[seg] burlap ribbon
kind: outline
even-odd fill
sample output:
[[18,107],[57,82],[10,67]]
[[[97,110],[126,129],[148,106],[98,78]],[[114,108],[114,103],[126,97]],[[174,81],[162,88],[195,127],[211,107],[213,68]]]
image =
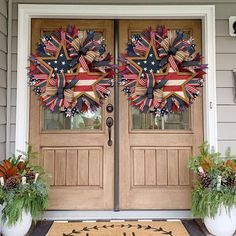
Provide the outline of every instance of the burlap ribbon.
[[[171,30],[167,32],[167,37],[163,39],[160,43],[160,47],[158,50],[159,54],[162,59],[160,65],[163,66],[168,62],[173,66],[171,67],[175,68],[176,67],[175,62],[178,64],[182,62],[188,58],[193,52],[193,48],[189,47],[191,46],[191,39],[185,40],[184,39],[184,34],[181,32],[176,32],[175,30]],[[171,60],[172,56],[174,60]]]
[[50,79],[47,84],[45,93],[41,95],[43,96],[42,97],[45,102],[46,106],[50,107],[50,109],[54,112],[59,112],[57,111],[61,108],[68,107],[72,104],[74,98],[73,91],[71,88],[75,85],[77,81],[76,79],[71,81],[70,83],[66,85],[65,77],[63,73],[61,74],[57,74],[57,75],[56,79]]
[[[76,57],[76,59],[72,61],[72,66],[77,63],[78,59],[80,58],[80,62],[81,62],[81,58],[80,57],[82,57],[89,63],[91,63],[99,58],[100,54],[99,51],[93,51],[95,45],[93,41],[88,43],[86,43],[87,39],[88,36],[87,31],[79,31],[78,33],[78,37],[77,37],[71,42],[71,46],[73,47],[70,51],[70,55],[73,55],[71,56]],[[86,63],[87,62],[81,63],[80,63],[83,69],[86,70],[88,69]]]
[[155,107],[158,108],[161,104],[163,101],[163,90],[161,89],[164,85],[166,82],[166,80],[164,80],[160,83],[156,84],[156,81],[153,73],[151,73],[146,75],[146,80],[142,79],[139,81],[139,85],[135,88],[134,97],[137,98],[133,100],[136,104],[140,105],[140,109],[143,111],[145,111],[151,108],[151,107]]

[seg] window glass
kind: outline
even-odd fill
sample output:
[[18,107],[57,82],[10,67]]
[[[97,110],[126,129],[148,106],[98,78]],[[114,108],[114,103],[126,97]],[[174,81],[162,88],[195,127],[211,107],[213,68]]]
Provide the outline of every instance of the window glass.
[[132,125],[132,129],[135,130],[185,130],[189,130],[190,128],[190,110],[188,109],[184,112],[178,112],[170,114],[164,117],[156,117],[151,113],[143,113],[141,112],[137,109],[132,107],[131,109]]
[[101,120],[102,118],[101,113],[102,109],[98,108],[96,112],[86,111],[88,112],[82,114],[78,114],[73,117],[67,119],[63,113],[53,113],[47,110],[44,111],[44,129],[47,130],[82,130],[84,129],[89,130],[100,129],[102,128],[101,124]]

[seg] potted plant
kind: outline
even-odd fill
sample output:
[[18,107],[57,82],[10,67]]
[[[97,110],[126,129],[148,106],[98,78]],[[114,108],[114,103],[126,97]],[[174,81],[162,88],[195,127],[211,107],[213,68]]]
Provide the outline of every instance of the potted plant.
[[192,212],[193,216],[203,218],[207,229],[212,234],[218,236],[229,236],[233,235],[236,229],[236,160],[231,154],[228,148],[225,154],[225,157],[221,157],[221,154],[209,149],[209,145],[205,142],[200,148],[200,155],[196,157],[191,157],[189,163],[190,168],[197,174],[196,181],[192,196]]
[[2,232],[1,225],[1,220],[3,205],[5,197],[5,194],[2,188],[0,188],[0,236],[1,234],[1,230]]
[[31,165],[31,158],[35,157],[36,153],[32,152],[32,147],[29,145],[27,153],[23,153],[17,157],[13,156],[8,159],[1,162],[0,167],[0,181],[1,185],[0,190],[0,200],[2,201],[3,205],[2,213],[1,217],[2,223],[2,236],[11,236],[15,235],[20,236],[24,236],[28,231],[32,223],[32,220],[38,219],[42,213],[47,207],[48,197],[48,187],[44,178],[45,173],[41,167],[37,166]]

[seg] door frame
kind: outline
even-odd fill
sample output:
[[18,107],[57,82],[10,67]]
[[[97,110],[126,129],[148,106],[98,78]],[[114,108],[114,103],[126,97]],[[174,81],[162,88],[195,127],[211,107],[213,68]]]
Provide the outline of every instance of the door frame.
[[19,149],[25,151],[29,136],[29,107],[30,89],[27,82],[27,68],[29,65],[28,56],[30,55],[31,35],[31,18],[64,18],[68,19],[72,18],[87,19],[174,19],[202,19],[202,53],[208,65],[207,75],[204,90],[203,108],[204,112],[204,139],[217,150],[218,149],[217,138],[217,118],[216,95],[216,73],[215,50],[215,5],[138,5],[134,7],[131,5],[61,5],[39,4],[18,4],[18,33],[17,78],[16,123],[15,150],[16,155]]
[[202,36],[203,48],[202,52],[205,59],[208,64],[207,76],[204,88],[204,136],[204,140],[208,140],[209,144],[218,150],[217,139],[217,123],[216,90],[216,81],[215,48],[215,5],[156,5],[138,5],[134,7],[130,5],[93,5],[93,7],[90,5],[57,5],[35,4],[18,4],[18,45],[17,68],[17,91],[16,114],[16,131],[15,150],[25,150],[28,139],[29,123],[29,93],[30,89],[27,82],[27,66],[29,65],[28,58],[30,54],[31,28],[31,18],[87,18],[94,19],[99,18],[122,19],[156,19],[160,18],[169,19],[202,19]]

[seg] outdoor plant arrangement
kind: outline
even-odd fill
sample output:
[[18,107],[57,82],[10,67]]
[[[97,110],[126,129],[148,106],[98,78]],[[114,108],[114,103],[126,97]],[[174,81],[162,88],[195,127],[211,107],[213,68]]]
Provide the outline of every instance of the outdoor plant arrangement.
[[200,148],[200,155],[196,157],[191,157],[189,163],[190,167],[197,175],[195,186],[192,196],[192,216],[204,218],[204,222],[207,228],[213,235],[222,236],[232,236],[236,229],[236,159],[231,154],[228,148],[223,158],[220,153],[213,151],[215,150],[210,151],[209,145],[205,142]]
[[3,208],[1,217],[2,227],[2,232],[3,236],[8,236],[13,235],[24,236],[28,231],[32,223],[32,219],[35,220],[39,218],[44,210],[47,208],[48,198],[48,187],[44,178],[45,174],[42,168],[38,166],[31,165],[31,158],[34,158],[37,154],[32,151],[32,147],[29,145],[27,153],[23,153],[17,157],[14,155],[7,160],[2,161],[0,165],[0,203],[3,204]]

